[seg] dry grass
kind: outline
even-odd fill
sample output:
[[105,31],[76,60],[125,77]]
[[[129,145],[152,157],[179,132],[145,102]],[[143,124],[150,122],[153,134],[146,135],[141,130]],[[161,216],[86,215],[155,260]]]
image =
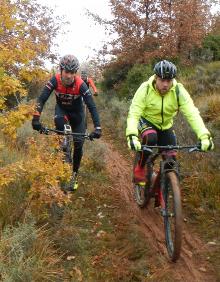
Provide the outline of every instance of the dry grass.
[[8,227],[3,231],[0,246],[0,265],[1,281],[54,281],[61,276],[62,270],[58,265],[60,258],[53,246],[52,242],[48,240],[47,234],[46,230],[40,229],[36,229],[35,225],[33,221],[18,224],[16,227]]
[[220,96],[217,94],[210,96],[206,105],[206,109],[204,115],[205,120],[208,122],[213,122],[215,127],[218,129],[220,129]]
[[[150,274],[150,259],[152,256],[152,251],[150,247],[132,215],[128,211],[123,200],[114,190],[108,189],[112,184],[104,172],[96,171],[90,169],[90,164],[84,161],[81,171],[81,175],[79,181],[80,188],[72,197],[73,204],[65,208],[63,212],[63,216],[52,229],[53,239],[59,248],[66,253],[66,261],[63,262],[65,272],[62,279],[66,281],[113,282],[120,281],[128,282],[137,281],[141,282],[146,281]],[[160,265],[158,257],[158,265]]]

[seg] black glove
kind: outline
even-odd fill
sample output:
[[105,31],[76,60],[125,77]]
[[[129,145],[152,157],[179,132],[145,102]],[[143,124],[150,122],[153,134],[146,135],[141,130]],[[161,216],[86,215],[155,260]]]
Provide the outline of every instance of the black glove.
[[90,138],[93,139],[95,138],[98,139],[101,137],[101,128],[100,127],[96,127],[94,131],[90,134]]
[[95,91],[94,96],[98,96],[98,93],[96,92]]
[[38,116],[34,115],[32,121],[32,128],[35,130],[40,131],[42,128],[42,124],[40,122],[40,116]]

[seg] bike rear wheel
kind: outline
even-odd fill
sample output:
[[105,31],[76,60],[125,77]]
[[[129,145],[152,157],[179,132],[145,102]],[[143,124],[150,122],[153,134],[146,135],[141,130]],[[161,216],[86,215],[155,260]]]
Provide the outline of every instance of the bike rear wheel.
[[164,214],[163,213],[164,219],[165,233],[166,245],[167,249],[170,259],[174,262],[180,257],[182,237],[182,215],[181,198],[179,182],[178,178],[175,172],[171,170],[171,172],[166,173],[165,180],[165,184],[163,194],[164,201],[165,205]]

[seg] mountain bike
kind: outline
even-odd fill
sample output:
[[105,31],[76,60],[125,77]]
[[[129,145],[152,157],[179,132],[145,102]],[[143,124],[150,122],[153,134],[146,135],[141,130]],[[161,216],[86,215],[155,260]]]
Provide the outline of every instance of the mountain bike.
[[[64,154],[64,161],[72,165],[73,167],[73,157],[74,143],[77,142],[81,142],[85,139],[92,141],[93,139],[89,133],[76,133],[72,132],[72,129],[70,125],[69,124],[65,124],[64,126],[64,130],[62,131],[45,127],[42,127],[40,133],[46,134],[47,135],[51,133],[49,132],[64,136],[61,146],[62,150]],[[69,191],[68,190],[67,184],[66,186],[61,189],[65,192]],[[74,178],[74,174],[73,173],[72,178]]]
[[[166,247],[170,258],[173,262],[177,261],[180,256],[182,237],[182,224],[183,220],[182,213],[179,166],[179,162],[168,156],[160,162],[159,170],[157,172],[154,167],[155,160],[166,150],[179,150],[188,149],[189,152],[200,151],[199,147],[198,145],[188,146],[175,146],[171,145],[165,146],[152,146],[142,145],[141,151],[145,151],[150,155],[146,162],[146,183],[134,184],[134,193],[136,202],[139,207],[143,208],[148,206],[153,197],[155,202],[155,207],[160,207],[160,211],[163,218],[164,223]],[[140,153],[137,152],[135,159],[134,166],[136,165],[139,160]],[[159,150],[156,152],[152,151],[155,149]]]

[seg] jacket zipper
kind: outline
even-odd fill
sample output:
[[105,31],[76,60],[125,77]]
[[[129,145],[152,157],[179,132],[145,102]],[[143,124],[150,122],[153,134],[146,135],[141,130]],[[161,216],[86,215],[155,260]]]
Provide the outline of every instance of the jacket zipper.
[[164,96],[162,96],[162,100],[161,111],[161,115],[162,119],[161,128],[162,130],[163,121],[164,123],[163,109]]

